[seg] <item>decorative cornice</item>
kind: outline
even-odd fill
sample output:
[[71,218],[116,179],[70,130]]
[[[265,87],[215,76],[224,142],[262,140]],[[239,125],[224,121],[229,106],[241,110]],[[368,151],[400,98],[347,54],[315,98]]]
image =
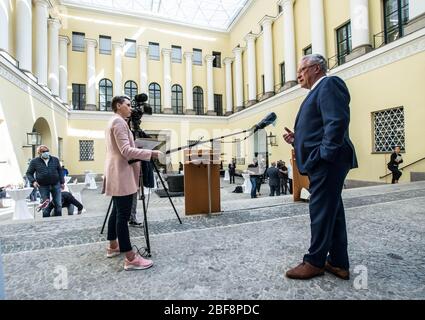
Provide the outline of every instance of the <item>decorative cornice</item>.
[[59,42],[66,42],[67,46],[68,45],[70,44],[70,40],[68,36],[60,35],[59,36]]
[[232,51],[232,53],[236,54],[234,55],[238,54],[242,54],[242,52],[246,49],[243,47],[235,47]]
[[48,25],[55,28],[59,29],[61,27],[61,23],[59,19],[53,18],[49,18],[48,21]]
[[167,48],[163,48],[161,51],[162,55],[171,55],[172,51],[172,50]]
[[23,91],[27,94],[36,99],[52,110],[56,111],[62,116],[66,118],[68,117],[68,107],[61,103],[54,97],[42,87],[27,75],[12,64],[5,58],[2,56],[0,56],[0,76],[14,85]]
[[254,34],[250,32],[250,33],[247,34],[244,38],[244,39],[246,42],[255,41],[257,37],[258,36]]
[[146,52],[147,55],[149,51],[149,47],[144,45],[138,45],[137,47],[140,53],[141,52]]
[[266,15],[259,21],[259,25],[263,25],[269,23],[270,23],[270,25],[274,22],[275,18],[267,15]]
[[211,55],[205,55],[204,58],[205,61],[208,62],[212,62],[215,58],[215,56]]
[[223,63],[226,64],[227,64],[231,65],[234,60],[234,58],[229,57],[225,57],[227,58],[223,59]]
[[85,38],[84,40],[87,46],[92,46],[96,48],[97,46],[97,40],[88,38]]

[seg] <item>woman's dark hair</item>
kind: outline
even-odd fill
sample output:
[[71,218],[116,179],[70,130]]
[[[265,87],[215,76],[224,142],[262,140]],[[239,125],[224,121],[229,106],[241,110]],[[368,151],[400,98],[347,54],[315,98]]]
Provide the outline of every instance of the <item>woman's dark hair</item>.
[[114,113],[115,112],[116,114],[117,110],[117,104],[120,103],[120,104],[124,102],[126,100],[132,100],[127,96],[115,96],[112,100],[111,106]]

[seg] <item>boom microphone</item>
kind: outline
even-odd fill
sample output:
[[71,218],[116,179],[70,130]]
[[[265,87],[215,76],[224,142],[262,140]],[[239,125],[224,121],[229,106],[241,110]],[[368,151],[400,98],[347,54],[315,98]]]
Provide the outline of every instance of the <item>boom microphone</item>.
[[254,130],[254,132],[259,131],[257,130],[263,129],[267,126],[271,124],[275,121],[277,117],[275,113],[274,112],[270,112],[264,119],[263,118],[260,122],[253,126],[251,130]]

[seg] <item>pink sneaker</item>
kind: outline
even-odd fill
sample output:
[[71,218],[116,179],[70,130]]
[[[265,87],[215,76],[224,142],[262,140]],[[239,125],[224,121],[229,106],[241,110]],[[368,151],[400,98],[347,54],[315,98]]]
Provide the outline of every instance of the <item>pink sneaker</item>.
[[126,259],[125,257],[124,268],[124,269],[128,271],[129,270],[141,270],[150,268],[153,264],[153,261],[142,257],[138,254],[136,254],[134,259],[132,261],[128,261],[127,257]]
[[120,255],[120,251],[119,247],[113,249],[109,247],[107,249],[107,255],[106,253],[107,258],[110,258]]

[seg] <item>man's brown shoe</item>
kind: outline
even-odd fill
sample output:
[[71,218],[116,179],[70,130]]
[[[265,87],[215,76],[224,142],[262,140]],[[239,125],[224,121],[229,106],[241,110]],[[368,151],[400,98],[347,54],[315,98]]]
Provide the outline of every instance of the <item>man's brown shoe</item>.
[[314,266],[307,262],[303,262],[296,267],[291,269],[286,272],[286,277],[293,279],[304,279],[302,280],[310,279],[314,277],[324,275],[324,268],[319,268]]
[[332,266],[329,262],[326,261],[325,266],[325,270],[330,273],[331,273],[337,277],[342,279],[345,280],[349,280],[349,270],[347,270],[337,267]]

